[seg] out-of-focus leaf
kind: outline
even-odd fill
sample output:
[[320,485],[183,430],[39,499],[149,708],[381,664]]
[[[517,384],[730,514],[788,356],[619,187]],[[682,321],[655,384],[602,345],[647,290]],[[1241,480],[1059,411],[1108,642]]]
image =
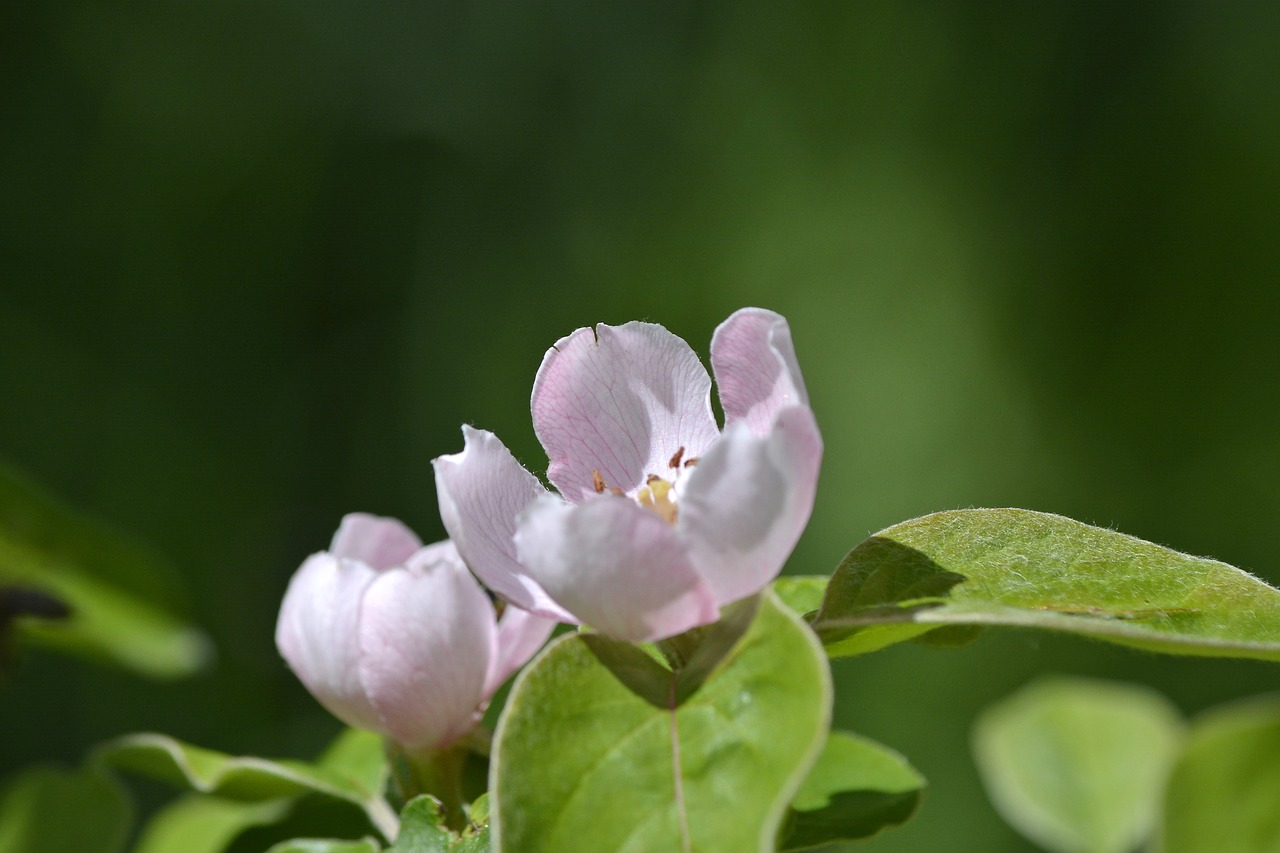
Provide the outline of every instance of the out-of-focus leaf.
[[0,853],[116,853],[122,849],[128,833],[132,810],[126,796],[114,780],[92,769],[68,770],[41,767],[28,770],[12,781],[0,798]]
[[395,823],[378,787],[369,786],[382,778],[382,771],[373,768],[367,754],[370,734],[348,734],[337,742],[329,754],[316,764],[287,760],[276,761],[254,757],[236,757],[183,743],[167,736],[156,734],[129,735],[104,744],[95,753],[96,760],[105,765],[151,777],[194,791],[247,802],[260,802],[306,794],[317,794],[348,802],[364,810],[372,823],[382,830]]
[[251,827],[273,824],[282,819],[292,810],[293,798],[246,802],[199,794],[191,794],[178,799],[151,817],[131,853],[220,853],[240,834]]
[[0,463],[0,586],[43,592],[67,606],[69,617],[52,622],[31,618],[17,618],[13,625],[30,641],[111,662],[152,678],[175,678],[198,670],[211,656],[212,647],[205,635],[172,615],[167,605],[176,584],[171,568],[154,553],[109,528],[70,511]]
[[1140,845],[1154,829],[1164,784],[1182,736],[1183,725],[1177,710],[1163,697],[1148,689],[1126,684],[1075,679],[1046,679],[1033,684],[984,712],[975,725],[973,746],[978,767],[992,802],[1010,824],[1043,847],[1063,853],[1123,853]]
[[804,616],[818,609],[821,604],[829,579],[825,576],[782,576],[774,580],[771,586],[781,602],[798,615]]
[[1214,710],[1195,720],[1185,747],[1174,766],[1165,795],[1163,826],[1163,849],[1165,853],[1277,853],[1280,849],[1280,697],[1264,697]]
[[267,853],[377,853],[381,848],[372,837],[359,840],[311,839],[295,839],[279,843],[268,849]]
[[792,801],[790,817],[782,835],[781,850],[800,850],[837,842],[869,837],[886,828],[903,823],[913,815],[923,796],[926,781],[902,756],[873,741],[844,732],[832,732],[822,753]]
[[560,853],[567,850],[662,850],[747,851],[772,849],[787,807],[825,743],[830,710],[831,688],[827,662],[811,631],[768,590],[760,597],[731,606],[678,673],[664,668],[641,649],[596,635],[569,635],[551,643],[517,679],[495,739],[491,773],[494,816],[492,827],[494,849],[517,853]]
[[1197,655],[1247,657],[1280,660],[1280,591],[1239,569],[1217,561],[1189,556],[1136,538],[1054,515],[1017,509],[980,509],[941,512],[892,526],[854,548],[837,569],[813,623],[832,657],[859,654],[922,635],[940,626],[1008,625],[1074,632],[1153,651]]

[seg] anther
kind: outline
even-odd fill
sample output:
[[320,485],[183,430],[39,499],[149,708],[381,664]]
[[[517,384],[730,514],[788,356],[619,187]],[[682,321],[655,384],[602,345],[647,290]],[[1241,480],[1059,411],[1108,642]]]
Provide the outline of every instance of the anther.
[[698,461],[698,457],[691,457],[683,462],[684,466],[686,468],[692,467],[696,465]]
[[682,445],[669,460],[669,467],[673,469],[678,469],[685,450],[685,449]]
[[592,475],[593,477],[593,486],[596,493],[602,493],[606,490],[606,485],[598,469],[593,469]]

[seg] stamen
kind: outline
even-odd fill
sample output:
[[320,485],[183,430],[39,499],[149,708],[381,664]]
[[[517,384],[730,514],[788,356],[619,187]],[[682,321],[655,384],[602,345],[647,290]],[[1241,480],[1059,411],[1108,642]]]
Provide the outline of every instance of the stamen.
[[698,457],[691,457],[684,461],[684,467],[687,468],[695,466],[699,462]]
[[646,478],[646,485],[650,485],[657,481],[661,480],[661,478],[654,474],[649,474]]
[[655,513],[669,523],[675,524],[677,516],[677,507],[675,502],[671,484],[667,481],[655,476],[650,475],[645,486],[638,491],[636,498],[641,506]]
[[685,450],[685,449],[682,445],[674,454],[669,461],[669,467],[673,469],[678,469]]
[[595,492],[599,494],[604,492],[606,488],[606,485],[598,469],[593,469],[593,485]]

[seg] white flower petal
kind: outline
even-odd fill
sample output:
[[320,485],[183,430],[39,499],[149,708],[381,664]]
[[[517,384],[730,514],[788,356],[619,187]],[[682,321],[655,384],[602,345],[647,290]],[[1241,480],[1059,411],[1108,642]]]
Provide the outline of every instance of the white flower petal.
[[451,548],[432,547],[412,556],[407,567],[388,569],[368,586],[362,606],[360,638],[360,679],[388,734],[401,744],[417,748],[441,748],[472,729],[478,717],[486,675],[497,648],[493,606]]
[[778,413],[789,406],[808,406],[808,396],[795,354],[788,323],[781,315],[760,308],[744,308],[734,313],[715,330],[711,346],[711,360],[720,400],[726,416],[726,425],[739,421],[745,422],[756,436],[763,436],[769,432]]
[[810,409],[796,406],[779,414],[772,431],[763,437],[756,436],[742,421],[729,426],[717,445],[705,453],[689,479],[681,499],[677,529],[689,546],[689,559],[713,590],[719,606],[757,592],[778,575],[806,526],[812,510],[822,452],[822,442]]
[[710,378],[689,345],[663,327],[650,323],[630,322],[617,327],[601,324],[594,329],[582,328],[557,342],[546,354],[537,375],[532,395],[534,429],[550,460],[548,478],[571,503],[594,498],[599,483],[631,493],[652,473],[663,475],[673,455],[683,446],[686,457],[699,455],[719,435],[709,401]]
[[322,552],[309,557],[291,579],[281,606],[276,629],[276,646],[293,671],[317,700],[329,711],[348,725],[381,732],[381,717],[368,701],[359,677],[359,643],[360,603],[368,586],[378,573],[360,561],[338,559],[328,553]]
[[516,606],[562,621],[574,621],[531,577],[517,557],[513,538],[518,516],[533,500],[548,493],[535,477],[520,465],[501,441],[490,432],[463,426],[465,446],[461,453],[439,457],[433,462],[441,517],[446,530],[469,567],[486,586]]
[[712,592],[693,569],[673,528],[655,514],[622,497],[605,496],[575,506],[550,498],[539,499],[523,515],[515,538],[520,558],[549,593],[585,624],[612,637],[633,642],[661,639],[716,620],[719,614]]

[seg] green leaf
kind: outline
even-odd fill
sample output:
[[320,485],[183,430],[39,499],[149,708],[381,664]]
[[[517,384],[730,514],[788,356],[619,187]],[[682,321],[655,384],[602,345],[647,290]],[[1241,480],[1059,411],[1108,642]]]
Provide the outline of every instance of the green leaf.
[[1167,853],[1275,853],[1280,850],[1280,697],[1274,696],[1249,700],[1207,713],[1194,722],[1186,746],[1174,766],[1166,792],[1163,825],[1163,850]]
[[791,813],[780,850],[797,850],[872,836],[883,829],[904,823],[914,814],[923,796],[925,780],[901,755],[873,741],[843,732],[832,732],[821,755],[791,803]]
[[[298,797],[292,794],[266,798],[233,799],[224,796],[193,794],[178,799],[151,817],[133,853],[218,853],[249,828],[275,825],[296,816]],[[351,788],[352,793],[381,791],[385,780],[386,764],[381,737],[355,729],[345,729],[314,763],[321,773],[335,775]],[[167,758],[158,761],[161,777],[171,782],[177,782]],[[141,757],[149,766],[141,771],[152,776],[158,768],[150,764],[157,756],[145,753],[133,756],[134,761]],[[216,791],[219,785],[206,773],[193,788],[210,787]],[[206,752],[178,744],[179,751],[187,753],[187,759]],[[389,815],[389,809],[379,808],[383,820]],[[201,765],[201,758],[196,757],[193,764]],[[103,749],[109,752],[117,743]],[[191,784],[182,774],[183,783]]]
[[328,839],[295,839],[275,844],[266,853],[377,853],[381,848],[374,839],[366,838],[357,841]]
[[1074,679],[1042,679],[982,713],[974,728],[974,750],[979,770],[994,806],[1011,825],[1045,848],[1066,853],[1122,853],[1142,844],[1155,826],[1164,782],[1181,740],[1183,726],[1178,712],[1165,698],[1148,689],[1126,684]]
[[132,853],[220,853],[241,833],[252,827],[274,824],[287,816],[293,807],[293,798],[251,802],[244,802],[197,794],[192,794],[180,798],[155,814],[148,822],[145,830],[134,848]]
[[1068,631],[1154,651],[1198,655],[1246,657],[1280,660],[1280,591],[1245,572],[1221,562],[1185,555],[1140,539],[1054,515],[1016,509],[979,509],[941,512],[892,526],[856,547],[836,569],[814,625],[832,657],[858,654],[917,637],[940,626],[1008,625]]
[[176,574],[160,556],[109,528],[70,511],[9,468],[0,463],[0,586],[38,592],[63,602],[71,612],[69,618],[52,621],[20,617],[14,624],[22,637],[36,643],[120,665],[144,676],[175,679],[195,672],[211,659],[212,647],[207,636],[170,614],[170,605],[176,597]]
[[373,824],[385,831],[395,821],[381,795],[380,781],[384,771],[373,768],[368,755],[372,734],[347,732],[316,765],[290,760],[275,761],[253,757],[236,757],[183,743],[167,736],[156,734],[129,735],[104,744],[95,753],[95,759],[104,765],[158,779],[182,788],[244,802],[259,802],[307,794],[318,794],[351,803],[364,810]]
[[92,769],[71,771],[55,768],[41,767],[26,771],[11,782],[0,798],[0,853],[114,853],[123,849],[131,819],[131,806],[122,790],[112,779]]
[[494,849],[523,853],[575,850],[626,851],[726,851],[771,850],[787,806],[825,742],[832,700],[829,668],[812,632],[769,591],[728,607],[721,622],[702,635],[702,644],[678,673],[667,670],[638,648],[596,635],[567,635],[550,644],[518,678],[496,736],[491,769]]
[[793,576],[782,576],[774,580],[771,586],[781,602],[793,612],[803,617],[815,611],[820,607],[829,579],[825,576],[812,576],[797,575]]
[[387,853],[486,853],[489,849],[489,833],[487,825],[487,806],[484,801],[473,805],[471,816],[474,823],[461,834],[450,831],[446,826],[440,801],[428,795],[422,795],[411,800],[402,811],[400,831],[395,844]]

